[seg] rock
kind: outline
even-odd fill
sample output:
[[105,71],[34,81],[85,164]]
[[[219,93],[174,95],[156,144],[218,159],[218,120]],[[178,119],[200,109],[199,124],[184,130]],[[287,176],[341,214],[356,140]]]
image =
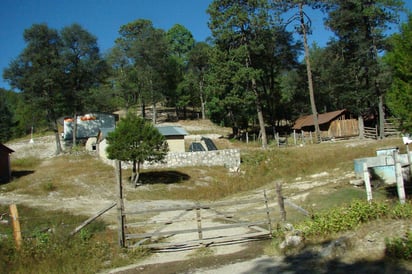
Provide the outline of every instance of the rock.
[[350,183],[351,185],[360,186],[364,185],[364,183],[363,179],[352,179],[354,180],[350,180]]
[[344,254],[348,247],[348,243],[349,239],[346,237],[341,237],[337,239],[330,242],[327,246],[322,249],[319,253],[322,258],[330,259],[338,257]]
[[296,247],[300,245],[302,243],[303,239],[301,236],[295,235],[287,235],[286,234],[285,239],[279,246],[282,250],[283,249],[290,247]]

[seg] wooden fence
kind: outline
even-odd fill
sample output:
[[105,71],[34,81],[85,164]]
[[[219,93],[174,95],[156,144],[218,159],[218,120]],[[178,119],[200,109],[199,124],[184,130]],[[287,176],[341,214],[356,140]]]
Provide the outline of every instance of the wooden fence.
[[379,135],[378,132],[378,128],[376,127],[364,127],[364,137],[366,138],[373,139],[377,139]]
[[272,223],[274,219],[273,204],[275,202],[272,198],[272,206],[269,202],[265,191],[261,197],[227,202],[203,203],[196,203],[179,206],[172,206],[141,210],[126,210],[124,213],[127,221],[125,224],[125,235],[126,245],[130,247],[143,246],[147,248],[158,250],[177,249],[187,249],[205,246],[219,245],[224,244],[262,239],[272,237]]

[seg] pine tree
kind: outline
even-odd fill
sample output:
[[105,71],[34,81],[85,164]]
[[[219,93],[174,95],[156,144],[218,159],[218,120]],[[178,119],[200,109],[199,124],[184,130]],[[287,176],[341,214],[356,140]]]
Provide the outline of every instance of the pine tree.
[[145,161],[150,162],[159,162],[163,160],[168,151],[168,146],[163,135],[149,122],[140,117],[138,117],[129,113],[126,117],[121,119],[116,128],[113,132],[109,133],[107,138],[108,146],[106,150],[109,159],[114,159],[122,161],[131,161],[133,165],[131,181],[136,187],[138,184],[140,167]]

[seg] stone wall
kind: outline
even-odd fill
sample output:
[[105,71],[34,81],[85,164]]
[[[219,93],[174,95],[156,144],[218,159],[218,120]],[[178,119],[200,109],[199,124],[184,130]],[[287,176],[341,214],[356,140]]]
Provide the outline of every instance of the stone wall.
[[[224,150],[205,151],[195,152],[169,152],[165,158],[163,163],[155,163],[151,164],[145,163],[141,168],[172,168],[194,166],[223,166],[227,168],[231,171],[238,171],[240,167],[240,150],[236,149],[226,149]],[[98,154],[101,160],[110,165],[114,165],[114,161],[108,159],[105,150],[107,145],[104,139],[98,146]],[[127,163],[122,163],[123,168],[128,168]]]
[[236,149],[227,149],[225,150],[204,151],[196,152],[182,152],[168,153],[165,159],[165,163],[157,163],[149,164],[145,163],[142,168],[173,168],[177,167],[200,166],[223,166],[233,171],[237,171],[240,167],[240,150]]

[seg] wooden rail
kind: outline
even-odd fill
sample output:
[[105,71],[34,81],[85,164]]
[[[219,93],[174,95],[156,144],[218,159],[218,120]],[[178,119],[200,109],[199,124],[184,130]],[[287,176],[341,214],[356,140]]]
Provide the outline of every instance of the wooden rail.
[[[185,206],[178,206],[157,208],[145,210],[129,210],[125,212],[126,220],[130,220],[124,227],[128,231],[125,235],[125,240],[129,242],[131,247],[135,247],[144,244],[145,247],[160,250],[189,248],[195,246],[215,245],[223,243],[240,241],[253,240],[272,237],[272,224],[273,215],[269,206],[268,199],[265,192],[262,198],[220,202],[203,204],[197,203]],[[154,213],[161,213],[160,216],[155,216],[148,220],[142,216]],[[182,240],[168,240],[175,236]],[[133,216],[138,220],[133,220]],[[167,217],[160,217],[163,215]]]

